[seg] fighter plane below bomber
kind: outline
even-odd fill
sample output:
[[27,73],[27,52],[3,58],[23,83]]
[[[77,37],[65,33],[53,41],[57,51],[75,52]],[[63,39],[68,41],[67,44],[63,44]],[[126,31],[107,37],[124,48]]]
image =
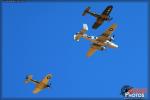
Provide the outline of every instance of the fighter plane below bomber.
[[93,43],[91,47],[87,53],[87,55],[88,57],[92,55],[96,50],[101,50],[101,51],[106,49],[107,47],[114,48],[118,48],[118,45],[112,42],[114,39],[114,34],[112,37],[111,35],[113,31],[114,31],[117,26],[116,24],[112,24],[103,34],[98,37],[92,36],[88,36],[90,35],[85,34],[88,29],[88,28],[87,24],[83,24],[83,26],[82,30],[74,35],[74,40],[79,41],[81,37],[86,39],[87,40],[91,41]]
[[36,84],[35,89],[33,91],[34,95],[35,94],[46,88],[50,88],[51,84],[48,84],[49,80],[53,77],[51,76],[53,75],[49,74],[48,75],[47,74],[41,82],[40,80],[40,82],[32,79],[32,75],[27,75],[25,80],[25,84],[26,83],[32,82]]
[[113,7],[114,6],[110,5],[108,6],[107,6],[105,10],[100,14],[95,13],[90,11],[90,7],[87,7],[84,11],[82,15],[85,16],[87,13],[95,17],[96,17],[96,21],[93,25],[92,27],[93,29],[97,29],[100,25],[103,25],[101,24],[105,21],[109,21],[113,19],[109,17],[111,16],[109,16],[113,8]]

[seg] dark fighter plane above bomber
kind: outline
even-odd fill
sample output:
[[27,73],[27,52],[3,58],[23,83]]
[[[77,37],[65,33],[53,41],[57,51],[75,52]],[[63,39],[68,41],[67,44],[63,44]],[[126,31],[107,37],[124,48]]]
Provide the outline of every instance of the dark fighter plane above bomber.
[[86,32],[88,29],[88,28],[87,24],[83,24],[83,27],[81,31],[76,33],[74,36],[74,40],[79,41],[81,37],[82,38],[83,38],[92,42],[92,45],[87,53],[87,56],[90,57],[94,52],[98,50],[102,51],[106,49],[107,47],[112,48],[118,48],[118,45],[113,42],[114,38],[114,34],[112,37],[111,35],[116,28],[117,26],[116,24],[112,24],[106,31],[102,33],[103,34],[97,37],[93,36],[91,36],[87,35]]
[[97,29],[100,25],[102,25],[104,21],[108,21],[112,20],[112,17],[110,17],[110,14],[113,8],[113,7],[114,6],[111,5],[107,6],[105,10],[100,14],[95,13],[90,11],[90,7],[87,7],[84,11],[82,15],[85,16],[87,13],[95,17],[96,17],[96,21],[93,25],[92,27],[93,29]]
[[36,85],[34,90],[33,91],[34,95],[35,94],[46,88],[50,88],[51,86],[51,84],[48,84],[49,80],[51,80],[52,76],[53,75],[49,74],[45,76],[41,81],[37,81],[32,79],[32,75],[27,75],[25,80],[25,84],[26,83],[32,82],[36,84],[34,85]]

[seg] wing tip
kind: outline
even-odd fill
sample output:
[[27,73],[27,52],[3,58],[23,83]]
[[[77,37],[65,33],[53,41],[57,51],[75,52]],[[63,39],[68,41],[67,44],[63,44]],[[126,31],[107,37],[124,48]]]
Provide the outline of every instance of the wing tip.
[[88,59],[91,55],[92,57],[92,54],[88,52],[86,55],[86,56]]
[[35,91],[35,90],[31,93],[35,94],[39,93]]
[[115,28],[113,29],[117,28],[118,25],[115,23],[111,25],[110,28]]

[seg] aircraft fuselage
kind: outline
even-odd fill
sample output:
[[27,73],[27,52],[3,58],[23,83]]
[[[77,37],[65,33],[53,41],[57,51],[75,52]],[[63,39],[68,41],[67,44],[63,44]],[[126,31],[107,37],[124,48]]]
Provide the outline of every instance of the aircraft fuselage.
[[85,39],[90,41],[100,46],[107,46],[111,48],[118,48],[118,45],[110,41],[109,41],[110,36],[108,39],[109,40],[104,41],[98,41],[96,40],[98,37],[91,36],[83,35],[83,39],[84,37]]
[[44,82],[39,82],[41,83],[36,84],[36,87],[40,88],[43,89],[41,88],[46,88],[47,86],[47,84],[42,83]]

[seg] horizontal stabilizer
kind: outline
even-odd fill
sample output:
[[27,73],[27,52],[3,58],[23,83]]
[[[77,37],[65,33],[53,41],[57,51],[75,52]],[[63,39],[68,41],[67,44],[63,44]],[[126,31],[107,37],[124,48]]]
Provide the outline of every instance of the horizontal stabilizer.
[[88,29],[88,28],[87,24],[83,24],[83,27],[80,32],[77,32],[74,36],[74,40],[79,41],[81,37],[84,37],[82,36],[86,34],[85,33]]
[[83,30],[87,31],[88,29],[88,28],[87,24],[83,24]]
[[82,14],[82,16],[84,16],[90,11],[90,7],[87,7]]
[[25,83],[30,83],[28,82],[32,81],[32,75],[27,75],[25,81]]

